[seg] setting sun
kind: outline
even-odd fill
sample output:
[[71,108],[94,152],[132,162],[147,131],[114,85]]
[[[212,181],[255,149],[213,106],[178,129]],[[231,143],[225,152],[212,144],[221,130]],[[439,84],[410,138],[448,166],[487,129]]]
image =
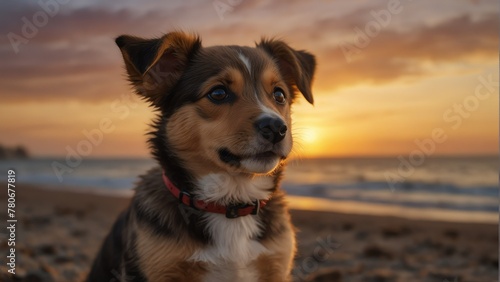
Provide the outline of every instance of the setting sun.
[[303,128],[299,133],[299,139],[301,139],[303,143],[312,144],[314,144],[317,140],[318,138],[317,129],[309,127],[310,128]]

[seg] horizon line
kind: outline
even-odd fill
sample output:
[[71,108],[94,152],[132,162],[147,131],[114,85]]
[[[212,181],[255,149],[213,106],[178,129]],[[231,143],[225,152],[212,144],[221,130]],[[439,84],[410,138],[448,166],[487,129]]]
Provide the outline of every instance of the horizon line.
[[[300,160],[321,159],[383,159],[396,158],[402,157],[408,160],[408,154],[392,154],[390,155],[337,155],[315,156],[294,156],[287,159],[290,161]],[[425,155],[425,159],[440,158],[489,158],[498,157],[500,161],[500,153],[476,154],[459,154],[443,154]],[[154,160],[153,156],[117,156],[111,155],[113,156],[102,156],[86,157],[82,157],[82,159],[92,160],[117,159],[115,160],[124,159],[145,159],[143,160],[149,159]],[[23,159],[25,160],[48,159],[52,159],[56,160],[65,158],[65,155],[36,155]],[[12,158],[10,159],[0,159],[1,161],[24,160],[21,158]]]

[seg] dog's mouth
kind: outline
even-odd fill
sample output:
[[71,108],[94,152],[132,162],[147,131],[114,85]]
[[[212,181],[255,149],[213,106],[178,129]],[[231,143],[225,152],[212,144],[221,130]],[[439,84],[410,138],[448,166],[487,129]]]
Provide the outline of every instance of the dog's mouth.
[[265,151],[259,153],[246,155],[237,155],[231,152],[226,148],[220,148],[218,152],[220,160],[224,162],[233,166],[239,166],[242,160],[246,160],[264,163],[275,161],[277,159],[284,159],[285,157],[271,150]]

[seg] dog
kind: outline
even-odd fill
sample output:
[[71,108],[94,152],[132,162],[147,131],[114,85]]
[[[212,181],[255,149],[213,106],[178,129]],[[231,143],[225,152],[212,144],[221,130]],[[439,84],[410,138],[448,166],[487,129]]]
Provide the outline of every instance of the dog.
[[263,38],[255,47],[235,46],[218,46],[204,47],[197,35],[174,31],[152,40],[122,34],[115,40],[122,53],[128,78],[134,90],[156,110],[157,116],[152,123],[148,142],[158,166],[140,177],[129,208],[121,214],[107,236],[86,279],[91,282],[108,281],[290,281],[294,255],[296,250],[295,234],[283,192],[279,187],[286,159],[292,150],[291,117],[291,106],[301,93],[309,103],[314,104],[311,87],[316,64],[315,56],[305,51],[293,49],[281,40]]

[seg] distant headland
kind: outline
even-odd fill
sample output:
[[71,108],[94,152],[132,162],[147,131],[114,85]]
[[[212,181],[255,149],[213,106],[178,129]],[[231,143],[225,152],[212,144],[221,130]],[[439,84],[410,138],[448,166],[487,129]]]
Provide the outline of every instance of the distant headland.
[[12,147],[8,147],[6,146],[0,145],[0,160],[11,159],[25,159],[30,158],[30,156],[28,151],[24,146],[20,145]]

